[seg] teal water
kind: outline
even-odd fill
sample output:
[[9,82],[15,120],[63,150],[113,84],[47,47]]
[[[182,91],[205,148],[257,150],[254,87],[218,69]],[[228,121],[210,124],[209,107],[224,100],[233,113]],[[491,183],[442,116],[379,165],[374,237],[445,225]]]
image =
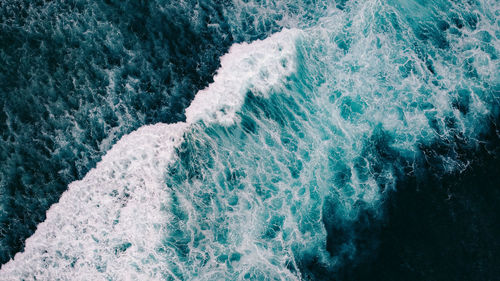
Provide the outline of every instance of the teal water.
[[[19,249],[19,243],[9,249],[12,237],[27,237],[30,231],[20,235],[13,227],[31,229],[42,220],[22,251],[2,267],[0,274],[8,279],[119,280],[291,280],[361,279],[377,253],[390,259],[387,237],[396,234],[400,223],[411,216],[396,217],[398,210],[412,209],[413,197],[429,210],[443,202],[428,203],[426,198],[468,195],[461,189],[455,192],[449,183],[455,175],[469,183],[477,166],[488,159],[492,173],[498,168],[495,158],[500,82],[498,54],[500,34],[500,5],[494,1],[425,1],[257,2],[246,2],[173,5],[157,2],[144,18],[154,19],[153,12],[176,15],[175,26],[191,27],[193,37],[175,30],[154,32],[162,18],[144,30],[152,32],[128,42],[125,35],[135,29],[118,12],[103,22],[123,21],[128,30],[105,33],[123,37],[125,41],[106,39],[105,43],[119,42],[118,66],[110,67],[108,55],[101,70],[107,84],[90,83],[81,93],[93,99],[70,112],[62,103],[59,116],[68,116],[69,121],[83,113],[85,127],[77,122],[64,129],[36,130],[37,126],[20,129],[28,140],[39,134],[58,140],[57,145],[71,150],[73,154],[48,153],[55,164],[75,168],[75,158],[85,160],[77,173],[60,181],[59,192],[35,180],[38,173],[55,178],[54,169],[25,173],[21,165],[8,164],[38,184],[27,185],[27,179],[6,173],[4,203],[6,257]],[[487,202],[470,197],[471,202],[486,204],[483,211],[453,216],[480,218],[482,214],[494,214]],[[34,212],[40,217],[29,223],[15,218],[29,214],[31,198],[40,203]],[[127,58],[144,57],[136,77],[128,72]],[[499,231],[484,217],[485,240]],[[406,257],[404,261],[426,273],[424,262]],[[488,277],[495,265],[471,268]],[[15,109],[9,102],[20,95],[3,99],[5,113]],[[56,102],[41,100],[47,110],[56,112]],[[54,86],[62,100],[76,97]],[[106,110],[100,99],[123,105]],[[24,146],[20,139],[13,139],[4,148]],[[13,85],[12,89],[30,91],[38,87]],[[76,65],[73,71],[89,75],[83,66]],[[407,275],[386,273],[385,278],[402,278]],[[469,247],[482,251],[482,239]],[[435,281],[447,275],[421,275]],[[97,44],[87,49],[93,53],[106,45]],[[98,19],[90,30],[100,30],[102,23]],[[183,40],[190,48],[170,46]],[[115,127],[109,124],[113,119],[103,113],[116,114]],[[407,220],[416,229],[425,222]],[[4,142],[17,133],[7,130]],[[155,62],[174,68],[154,68]],[[423,198],[412,191],[427,190]],[[219,16],[217,23],[211,23],[212,13]],[[76,131],[92,136],[79,139]],[[467,256],[453,265],[467,264]],[[165,81],[168,72],[179,76]],[[99,128],[102,138],[91,132]],[[413,242],[410,235],[402,247]],[[128,98],[142,105],[127,104]],[[47,75],[57,81],[57,73]],[[85,3],[81,9],[91,11]]]

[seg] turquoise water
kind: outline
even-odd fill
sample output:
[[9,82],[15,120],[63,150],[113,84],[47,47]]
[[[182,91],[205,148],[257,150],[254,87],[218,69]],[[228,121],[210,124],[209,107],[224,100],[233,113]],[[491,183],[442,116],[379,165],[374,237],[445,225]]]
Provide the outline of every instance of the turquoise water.
[[[500,78],[498,55],[500,34],[500,5],[494,1],[344,1],[336,2],[236,1],[232,3],[162,3],[144,5],[129,3],[77,4],[55,21],[81,16],[86,28],[67,27],[75,38],[54,49],[68,53],[68,44],[92,44],[74,49],[80,62],[69,69],[55,62],[41,77],[17,79],[1,88],[18,94],[2,97],[5,118],[2,160],[3,245],[6,258],[23,247],[11,241],[27,238],[24,249],[2,267],[0,274],[8,279],[77,280],[296,280],[343,279],[342,269],[376,256],[380,239],[378,230],[393,216],[388,205],[407,188],[420,188],[456,174],[467,173],[481,158],[498,121]],[[27,100],[33,99],[30,106],[45,105],[41,111],[18,112],[15,104]],[[15,46],[2,48],[4,59],[18,65],[8,52],[23,52]],[[45,29],[52,37],[72,38],[53,26]],[[34,18],[49,15],[32,6],[27,13]],[[20,55],[41,65],[51,52],[41,53],[39,59]],[[68,91],[51,83],[73,82]],[[69,10],[57,2],[44,6]],[[77,36],[94,36],[91,32],[103,32],[86,41]],[[1,28],[15,28],[16,24],[8,21]],[[59,41],[42,36],[41,43]],[[24,156],[19,146],[34,152]],[[24,82],[43,83],[43,88]]]

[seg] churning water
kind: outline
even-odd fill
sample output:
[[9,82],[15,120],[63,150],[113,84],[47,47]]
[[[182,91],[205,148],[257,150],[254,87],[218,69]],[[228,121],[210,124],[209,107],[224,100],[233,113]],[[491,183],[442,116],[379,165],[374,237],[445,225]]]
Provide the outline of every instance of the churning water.
[[[499,183],[494,174],[500,170],[497,157],[500,80],[500,4],[494,0],[462,1],[443,0],[289,1],[10,1],[0,3],[1,136],[0,143],[0,236],[1,278],[8,280],[319,280],[336,279],[439,280],[482,277],[486,280],[498,277],[497,236]],[[462,249],[463,253],[433,251],[445,245]],[[393,263],[376,259],[395,259]]]

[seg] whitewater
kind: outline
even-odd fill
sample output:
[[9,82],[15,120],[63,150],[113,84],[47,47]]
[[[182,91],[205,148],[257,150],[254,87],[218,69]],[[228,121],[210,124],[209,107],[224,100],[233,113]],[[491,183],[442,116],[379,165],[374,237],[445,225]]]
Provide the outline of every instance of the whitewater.
[[26,241],[24,250],[0,268],[1,280],[307,280],[324,278],[312,269],[319,266],[328,276],[344,264],[353,262],[364,250],[359,241],[365,234],[359,224],[379,224],[384,220],[386,199],[396,192],[398,180],[405,177],[424,175],[429,162],[443,175],[467,169],[469,161],[461,156],[461,150],[474,151],[499,111],[500,67],[498,57],[500,46],[500,6],[497,1],[482,0],[474,7],[447,1],[433,1],[431,6],[421,1],[385,1],[369,0],[326,5],[322,13],[305,26],[288,19],[281,29],[265,38],[233,44],[220,59],[220,66],[209,85],[197,93],[185,111],[185,121],[146,125],[120,138],[82,179],[71,183],[58,201],[47,210],[46,218]]

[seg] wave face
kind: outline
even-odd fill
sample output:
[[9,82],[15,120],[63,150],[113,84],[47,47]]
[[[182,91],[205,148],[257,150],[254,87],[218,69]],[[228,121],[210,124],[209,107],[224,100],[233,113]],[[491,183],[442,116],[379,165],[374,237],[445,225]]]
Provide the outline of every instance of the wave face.
[[[17,96],[3,98],[6,126],[3,148],[14,150],[34,136],[47,136],[41,146],[51,143],[47,163],[46,170],[40,170],[39,147],[26,148],[37,152],[31,155],[2,153],[18,160],[31,159],[21,165],[2,160],[4,167],[20,167],[3,180],[3,214],[10,228],[28,228],[43,219],[42,212],[58,199],[64,184],[76,179],[48,211],[45,219],[26,243],[25,249],[1,267],[0,275],[7,279],[78,280],[313,280],[350,278],[344,269],[377,255],[380,230],[392,213],[387,205],[410,182],[444,178],[467,171],[494,134],[499,114],[500,67],[498,57],[500,35],[499,6],[494,0],[459,3],[451,1],[407,1],[340,1],[336,3],[251,1],[215,4],[210,3],[152,4],[144,11],[130,3],[79,4],[74,6],[89,26],[81,30],[74,26],[82,22],[54,16],[61,29],[47,28],[55,42],[63,37],[70,44],[90,43],[88,48],[76,46],[77,57],[67,62],[79,62],[67,70],[56,63],[40,78],[21,77],[6,86],[34,98],[32,105],[49,104],[41,111],[25,108],[30,119],[25,122],[22,113],[9,113]],[[49,17],[50,11],[41,13],[32,6],[17,16]],[[4,47],[2,59],[12,59],[8,52],[22,52],[15,43],[11,49]],[[144,18],[127,16],[128,8],[144,14]],[[35,203],[35,219],[25,211]],[[73,90],[52,84],[68,81]],[[80,36],[102,36],[97,39],[82,41]],[[53,180],[67,169],[73,174]],[[50,64],[43,53],[38,63]],[[104,52],[101,63],[86,58],[96,58]],[[194,33],[178,33],[181,26]],[[20,247],[4,250],[7,256]],[[89,169],[107,149],[95,168]],[[110,30],[98,35],[91,33],[104,29]],[[31,222],[17,218],[25,215]],[[15,28],[14,23],[1,28]]]

